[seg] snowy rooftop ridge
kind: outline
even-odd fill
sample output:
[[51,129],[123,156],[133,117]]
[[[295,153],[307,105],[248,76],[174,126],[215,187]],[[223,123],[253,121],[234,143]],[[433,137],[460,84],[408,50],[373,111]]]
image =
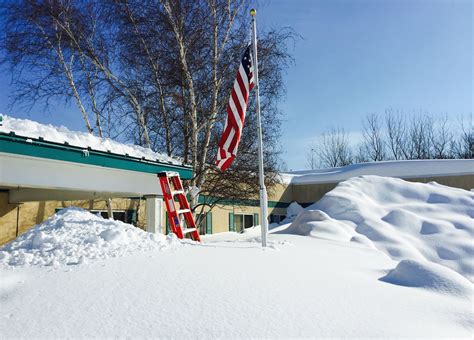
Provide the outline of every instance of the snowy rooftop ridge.
[[182,165],[182,161],[178,159],[170,157],[165,154],[154,151],[148,148],[142,147],[137,145],[121,143],[108,138],[101,138],[85,132],[72,131],[63,126],[54,126],[50,124],[46,125],[31,120],[15,118],[2,114],[3,121],[0,124],[0,132],[8,133],[13,132],[19,136],[37,139],[41,137],[47,142],[63,143],[67,143],[72,146],[87,148],[94,150],[107,152],[139,158],[144,158],[148,160],[163,163],[167,163],[175,165]]
[[353,177],[365,175],[374,175],[409,179],[410,178],[441,176],[464,175],[474,175],[474,159],[433,159],[428,160],[411,160],[385,161],[355,164],[342,167],[301,171],[288,172],[280,174],[284,183],[300,185],[305,184],[334,183],[342,181]]

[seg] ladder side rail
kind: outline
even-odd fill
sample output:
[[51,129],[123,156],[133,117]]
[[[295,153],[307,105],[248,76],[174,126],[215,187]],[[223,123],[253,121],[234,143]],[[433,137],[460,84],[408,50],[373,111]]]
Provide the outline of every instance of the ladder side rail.
[[183,239],[183,234],[181,228],[179,224],[179,220],[174,203],[173,196],[172,198],[169,182],[167,177],[160,177],[160,182],[162,187],[163,195],[168,213],[168,219],[171,231],[176,234],[178,238]]
[[[184,191],[183,185],[178,173],[163,172],[163,173],[158,174],[162,188],[163,194],[168,212],[168,218],[172,232],[176,234],[181,240],[185,233],[190,235],[193,240],[200,242],[199,232],[196,226],[195,220],[190,208],[190,206]],[[183,231],[183,223],[179,218],[181,214],[186,225],[186,231]],[[175,195],[179,204],[179,209],[176,209]]]

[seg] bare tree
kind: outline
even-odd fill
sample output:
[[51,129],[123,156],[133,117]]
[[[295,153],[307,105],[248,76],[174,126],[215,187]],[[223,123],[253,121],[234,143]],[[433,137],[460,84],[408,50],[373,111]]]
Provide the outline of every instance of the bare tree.
[[[125,60],[134,60],[134,64],[127,63],[127,68],[136,67],[136,60],[143,61],[142,54],[154,56],[149,60],[161,60],[156,72],[146,72],[155,67],[139,64],[145,71],[145,84],[153,84],[159,97],[166,96],[158,105],[154,105],[154,111],[147,121],[156,123],[151,129],[152,134],[159,133],[160,125],[169,126],[170,136],[165,145],[173,144],[167,150],[191,162],[195,176],[188,185],[201,188],[201,198],[206,194],[214,197],[213,203],[238,194],[241,198],[248,197],[248,191],[233,187],[234,192],[230,192],[222,180],[230,179],[229,174],[237,177],[237,172],[247,172],[246,182],[254,191],[256,183],[256,170],[248,171],[249,165],[256,164],[256,135],[252,127],[255,121],[253,99],[251,98],[238,158],[226,174],[214,173],[213,168],[217,144],[226,118],[226,107],[240,58],[248,42],[248,16],[242,16],[246,11],[245,3],[220,0],[199,2],[163,1],[158,6],[129,2],[126,13],[130,13],[122,29],[135,37],[127,42],[140,42],[140,47],[124,49]],[[290,29],[260,35],[259,52],[263,120],[265,127],[264,142],[270,147],[266,155],[267,168],[273,172],[278,164],[274,159],[278,152],[278,144],[274,142],[279,130],[279,114],[275,106],[283,88],[281,74],[290,59],[284,43],[294,35]],[[170,118],[170,123],[166,125],[165,112]],[[157,141],[162,140],[162,136],[157,136]],[[248,164],[241,163],[244,158]],[[167,106],[162,103],[172,103]]]
[[5,20],[5,25],[11,29],[5,31],[1,40],[1,47],[6,52],[0,61],[10,64],[16,87],[16,100],[31,105],[40,100],[44,100],[47,106],[50,99],[56,97],[61,97],[67,100],[74,99],[82,116],[87,132],[93,132],[86,110],[84,102],[77,84],[76,72],[78,68],[78,57],[70,50],[70,43],[57,21],[60,17],[63,21],[70,22],[70,13],[68,4],[51,3],[47,8],[35,2],[28,2],[20,5],[13,3],[6,3],[1,13]]
[[[114,49],[110,38],[102,25],[104,18],[100,17],[102,10],[99,3],[76,2],[65,0],[38,2],[31,0],[26,0],[17,2],[7,3],[2,13],[6,18],[10,29],[6,30],[4,49],[6,53],[3,61],[10,63],[13,67],[13,71],[21,72],[26,64],[31,71],[41,72],[45,75],[35,83],[35,89],[47,98],[54,97],[57,93],[44,85],[42,80],[51,81],[50,73],[51,67],[59,63],[62,71],[55,76],[65,75],[72,93],[85,120],[87,116],[84,99],[80,97],[78,83],[74,81],[74,73],[84,80],[83,91],[89,95],[91,100],[92,110],[96,112],[96,121],[98,121],[99,112],[97,104],[97,94],[92,75],[102,80],[102,86],[107,85],[110,93],[114,93],[116,98],[122,98],[135,114],[143,136],[143,144],[150,145],[143,109],[137,96],[127,85],[126,80],[119,71],[115,70],[111,60]],[[37,58],[44,55],[49,57],[38,62]],[[39,97],[31,97],[31,94],[24,94],[30,96],[31,100],[36,101]],[[91,132],[90,123],[86,121],[87,128]],[[53,50],[56,54],[51,56]]]
[[318,146],[316,142],[312,141],[309,147],[306,152],[306,162],[309,169],[317,169],[319,164],[318,159],[317,150],[318,152]]
[[357,163],[364,163],[372,161],[369,159],[367,149],[365,144],[363,143],[359,143],[354,153],[354,162]]
[[385,142],[382,134],[383,132],[381,124],[379,118],[376,114],[367,115],[363,124],[363,150],[359,150],[361,151],[365,150],[366,156],[365,158],[371,161],[380,161],[386,159]]
[[343,129],[331,127],[328,131],[321,134],[318,153],[322,167],[337,167],[352,164],[353,160],[352,152],[349,143],[348,133]]
[[453,158],[450,148],[453,139],[453,135],[449,128],[449,121],[447,115],[444,115],[437,119],[434,123],[433,133],[431,135],[431,143],[433,150],[432,158],[440,159]]
[[390,109],[385,111],[385,123],[387,134],[387,144],[393,159],[398,160],[405,159],[409,159],[408,146],[409,143],[405,116],[399,112],[394,112]]
[[[20,101],[58,98],[71,98],[75,100],[84,117],[89,119],[88,130],[97,130],[100,136],[104,126],[107,135],[147,146],[179,158],[192,165],[194,176],[188,185],[200,187],[202,195],[211,196],[213,205],[232,197],[249,198],[257,192],[257,136],[255,130],[255,101],[251,96],[239,152],[239,156],[230,169],[224,173],[215,171],[214,164],[217,145],[226,117],[226,106],[241,56],[248,43],[250,28],[247,2],[226,0],[161,0],[153,2],[104,0],[100,2],[61,0],[39,2],[31,0],[22,0],[4,5],[2,15],[9,24],[3,34],[7,43],[1,46],[5,56],[3,63],[11,66],[17,75],[15,82],[20,90],[28,81],[24,69],[42,76],[34,82],[37,95],[33,91],[16,97]],[[264,127],[265,161],[269,184],[275,183],[278,167],[280,116],[277,104],[284,91],[283,72],[292,60],[286,43],[296,37],[291,29],[261,31],[259,35],[259,67],[262,119]],[[53,38],[53,44],[47,44],[37,23]],[[56,51],[60,36],[62,56]],[[90,122],[94,116],[95,127]],[[234,185],[242,182],[242,188]]]
[[453,156],[457,158],[471,159],[474,158],[474,127],[472,119],[472,114],[469,114],[467,123],[464,119],[461,119],[459,123],[460,127],[460,135],[457,140],[452,140],[452,148],[451,146]]
[[[347,135],[343,129],[333,128],[323,134],[317,146],[320,164],[324,167],[331,167],[349,164],[353,161],[360,163],[377,161],[389,159],[401,160],[424,159],[474,158],[474,131],[471,114],[467,122],[461,118],[456,134],[451,129],[450,122],[447,115],[437,116],[428,113],[422,114],[414,114],[409,120],[401,111],[385,110],[384,130],[378,114],[369,114],[364,121],[363,142],[353,147],[349,145]],[[314,163],[310,159],[311,153],[307,153],[308,166]]]
[[409,145],[409,151],[410,159],[428,159],[432,158],[433,122],[433,118],[426,114],[421,115],[413,115],[410,124],[408,132],[410,144]]

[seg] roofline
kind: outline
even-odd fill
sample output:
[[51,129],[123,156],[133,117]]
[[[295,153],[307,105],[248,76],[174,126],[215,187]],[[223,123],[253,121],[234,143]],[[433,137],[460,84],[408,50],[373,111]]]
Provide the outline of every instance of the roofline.
[[[382,161],[352,164],[347,166],[332,168],[281,173],[282,181],[288,185],[299,185],[322,184],[338,183],[353,177],[370,175],[390,177],[405,179],[457,176],[470,176],[474,175],[474,159],[425,159],[421,160],[398,160]],[[419,166],[423,166],[423,172],[419,172]],[[394,168],[393,165],[403,166],[403,168]]]
[[166,163],[155,160],[146,159],[145,157],[141,158],[96,150],[89,147],[81,147],[70,145],[67,142],[63,144],[44,140],[43,138],[33,138],[17,135],[13,132],[8,133],[0,132],[0,151],[6,153],[71,162],[76,163],[99,166],[118,169],[157,174],[163,171],[175,171],[179,173],[182,179],[191,179],[193,174],[190,166]]

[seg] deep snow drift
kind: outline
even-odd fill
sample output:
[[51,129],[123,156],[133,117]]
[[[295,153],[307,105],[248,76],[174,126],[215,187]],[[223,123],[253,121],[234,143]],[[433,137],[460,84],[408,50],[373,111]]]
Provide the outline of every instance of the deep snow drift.
[[443,266],[428,261],[402,260],[398,265],[380,280],[391,283],[404,286],[425,288],[435,290],[441,293],[448,294],[458,295],[468,299],[472,298],[472,284],[459,274]]
[[474,252],[474,193],[468,191],[440,185],[436,183],[414,183],[392,178],[373,176],[361,176],[341,183],[318,202],[305,209],[294,221],[286,232],[323,238],[345,242],[357,243],[380,250],[396,260],[410,259],[421,262],[428,261],[448,267],[471,281],[474,279],[474,266],[473,262]]
[[139,158],[143,157],[149,160],[154,161],[165,162],[180,165],[181,161],[161,153],[155,152],[150,149],[136,145],[120,143],[109,138],[101,138],[85,132],[71,131],[67,128],[63,126],[58,127],[49,124],[47,125],[26,119],[18,119],[6,115],[2,115],[4,121],[0,125],[0,132],[8,133],[13,132],[20,136],[24,137],[37,138],[42,137],[44,140],[63,144],[62,143],[66,142],[74,146],[86,148],[89,147],[94,150],[110,152],[123,155],[128,155]]
[[[204,236],[201,244],[152,235],[125,224],[103,219],[78,209],[64,210],[3,249],[0,265],[0,338],[109,338],[113,337],[148,338],[230,338],[325,337],[390,338],[411,337],[438,338],[471,337],[474,329],[472,306],[472,284],[463,276],[447,266],[444,261],[452,261],[451,267],[469,273],[463,266],[470,249],[462,246],[472,241],[472,194],[434,184],[415,184],[373,176],[353,179],[342,184],[316,205],[301,212],[292,224],[275,227],[268,236],[271,247],[262,250],[258,241],[259,228],[252,228],[243,234],[227,233]],[[449,247],[452,260],[436,257],[440,246]],[[400,259],[415,254],[417,259]],[[402,219],[406,212],[411,219]]]
[[79,208],[72,207],[63,209],[42,223],[33,227],[24,234],[0,249],[0,263],[11,266],[26,265],[52,266],[78,264],[92,260],[122,256],[139,252],[179,247],[184,244],[171,234],[167,237],[160,234],[151,234],[133,226],[120,221],[108,220]]

